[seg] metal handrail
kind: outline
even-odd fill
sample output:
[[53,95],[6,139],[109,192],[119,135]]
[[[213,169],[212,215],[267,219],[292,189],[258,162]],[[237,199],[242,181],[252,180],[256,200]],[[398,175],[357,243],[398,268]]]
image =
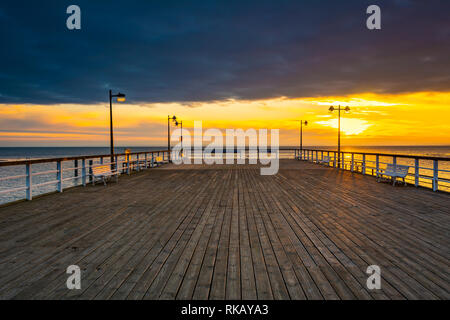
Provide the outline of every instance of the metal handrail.
[[[409,158],[427,160],[449,161],[450,161],[450,157],[442,157],[428,156],[412,155],[400,154],[378,153],[368,152],[346,151],[341,151],[341,154],[359,154],[372,155],[376,156],[377,155],[383,157],[392,157],[394,156],[400,158]],[[338,151],[337,150],[333,150],[315,149],[303,148],[303,150],[310,151],[328,152],[333,153],[338,153]],[[296,150],[297,151],[301,149],[297,148],[287,148],[285,149],[279,149],[282,150],[292,150],[292,151]]]
[[[32,164],[45,163],[62,161],[81,160],[86,160],[96,158],[109,158],[112,156],[109,154],[103,154],[101,155],[93,155],[79,156],[69,157],[49,158],[35,159],[17,160],[0,162],[0,167],[27,164]],[[114,154],[115,157],[125,156],[129,155],[130,156],[134,155],[147,154],[151,154],[163,152],[167,153],[169,150],[156,150],[152,151],[147,151],[127,153]]]

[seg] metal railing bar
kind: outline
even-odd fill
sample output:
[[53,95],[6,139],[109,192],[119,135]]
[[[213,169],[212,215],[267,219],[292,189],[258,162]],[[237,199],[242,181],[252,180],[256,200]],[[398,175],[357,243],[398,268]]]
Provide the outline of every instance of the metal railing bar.
[[27,175],[17,175],[15,176],[2,177],[1,176],[0,181],[4,181],[12,179],[18,179],[27,177]]
[[30,175],[34,176],[37,176],[47,174],[56,173],[59,171],[57,170],[48,170],[50,171],[34,172]]
[[37,187],[44,186],[52,184],[56,184],[59,183],[59,180],[52,180],[54,181],[50,181],[38,184],[34,184],[32,187],[33,188]]
[[26,185],[25,187],[20,187],[9,189],[4,190],[0,190],[0,194],[9,193],[14,192],[23,191],[27,189]]

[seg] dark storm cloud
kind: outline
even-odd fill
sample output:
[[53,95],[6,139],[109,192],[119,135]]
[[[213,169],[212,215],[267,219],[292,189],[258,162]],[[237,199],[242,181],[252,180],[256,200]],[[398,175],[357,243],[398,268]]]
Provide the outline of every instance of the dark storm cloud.
[[[130,100],[138,103],[176,101],[183,102],[217,100],[232,98],[255,99],[282,96],[296,97],[322,95],[347,94],[364,91],[391,93],[422,90],[450,90],[450,44],[449,1],[417,1],[413,0],[367,1],[363,0],[321,1],[146,1],[35,1],[31,2],[7,0],[0,4],[0,36],[2,47],[0,54],[0,103],[89,103],[104,102],[109,88],[126,92]],[[382,10],[382,31],[370,31],[365,28],[366,9],[369,4],[378,4]],[[82,30],[70,32],[65,25],[67,7],[72,4],[80,5],[82,13]]]

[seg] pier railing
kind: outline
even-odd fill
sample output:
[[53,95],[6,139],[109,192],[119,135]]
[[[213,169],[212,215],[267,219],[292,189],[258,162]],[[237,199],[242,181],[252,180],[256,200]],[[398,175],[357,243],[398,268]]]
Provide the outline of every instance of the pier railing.
[[[65,189],[74,186],[85,185],[92,181],[93,176],[92,172],[95,167],[109,165],[123,173],[129,173],[154,167],[158,158],[167,162],[169,158],[169,150],[157,150],[153,151],[115,154],[112,162],[110,154],[55,158],[16,160],[0,162],[0,204],[22,199],[32,200],[33,196],[53,192],[61,192]],[[275,152],[275,157],[279,159],[294,159],[308,161],[365,175],[376,176],[379,169],[385,169],[388,164],[394,165],[405,165],[409,167],[408,174],[405,179],[408,184],[429,188],[435,191],[450,192],[450,158],[378,153],[352,152],[341,152],[339,156],[337,151],[314,149],[283,148]],[[251,155],[248,150],[236,149],[230,152],[235,153],[235,158],[241,158],[250,159]],[[200,157],[205,157],[201,151]],[[180,156],[172,153],[173,157]],[[227,149],[222,152],[227,153]],[[193,157],[197,156],[193,153]]]
[[0,204],[22,199],[32,200],[33,196],[52,192],[56,191],[61,193],[66,188],[80,185],[84,186],[93,180],[93,168],[106,165],[110,166],[122,173],[131,173],[131,171],[138,171],[154,167],[159,160],[168,161],[169,156],[167,150],[155,150],[157,151],[138,152],[115,154],[111,160],[111,155],[95,155],[55,158],[15,160],[0,162]]
[[335,151],[315,149],[295,149],[295,159],[308,161],[366,175],[376,176],[380,169],[385,169],[389,163],[394,166],[399,165],[403,165],[408,166],[409,170],[405,179],[407,183],[412,185],[430,188],[434,191],[443,191],[450,192],[450,158],[442,157],[420,156],[396,154],[355,152],[348,152],[344,151],[339,153]]

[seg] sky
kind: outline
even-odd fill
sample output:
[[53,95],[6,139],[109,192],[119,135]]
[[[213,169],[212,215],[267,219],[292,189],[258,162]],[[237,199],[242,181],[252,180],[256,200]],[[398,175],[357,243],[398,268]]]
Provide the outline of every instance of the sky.
[[[350,106],[350,113],[342,115],[343,145],[450,145],[450,38],[449,1],[386,0],[250,1],[68,1],[21,2],[6,0],[0,3],[0,37],[2,44],[0,55],[0,146],[107,146],[109,142],[109,89],[126,93],[126,103],[114,102],[114,125],[116,146],[161,146],[166,144],[168,113],[182,119],[185,128],[190,129],[196,120],[202,120],[204,128],[280,129],[280,145],[298,145],[299,118],[310,122],[304,131],[304,146],[332,145],[336,144],[337,114],[327,112],[330,105]],[[81,9],[81,30],[68,30],[66,7],[76,3]],[[368,30],[366,8],[375,3],[381,8],[381,30]]]

